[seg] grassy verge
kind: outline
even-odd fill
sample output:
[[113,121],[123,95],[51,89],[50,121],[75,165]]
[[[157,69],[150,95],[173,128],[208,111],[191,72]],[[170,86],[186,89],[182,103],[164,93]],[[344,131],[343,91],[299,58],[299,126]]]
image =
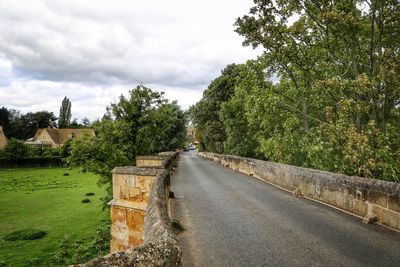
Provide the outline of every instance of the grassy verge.
[[[100,198],[105,190],[96,185],[97,177],[92,174],[83,174],[76,169],[56,168],[51,169],[39,168],[37,169],[22,169],[0,170],[0,266],[61,266],[94,257],[98,247],[102,241],[97,232],[98,228],[106,225],[109,215],[107,211],[102,211]],[[32,228],[47,232],[42,239],[30,240],[7,241],[2,238],[12,232]],[[82,203],[83,198],[89,198],[90,202]],[[88,196],[87,193],[95,193]],[[109,242],[105,239],[104,243]]]

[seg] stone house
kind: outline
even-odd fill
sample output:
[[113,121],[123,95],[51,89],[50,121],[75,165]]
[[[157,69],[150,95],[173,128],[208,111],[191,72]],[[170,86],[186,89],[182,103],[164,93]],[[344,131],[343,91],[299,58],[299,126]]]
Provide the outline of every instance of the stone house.
[[38,129],[36,133],[33,138],[28,139],[25,144],[33,146],[37,146],[57,148],[63,146],[66,141],[71,138],[75,138],[80,139],[82,136],[87,135],[90,137],[94,137],[95,133],[93,129],[56,129],[49,127],[48,128]]
[[6,137],[2,127],[0,124],[0,150],[3,150],[7,144],[8,142],[8,141],[7,137]]

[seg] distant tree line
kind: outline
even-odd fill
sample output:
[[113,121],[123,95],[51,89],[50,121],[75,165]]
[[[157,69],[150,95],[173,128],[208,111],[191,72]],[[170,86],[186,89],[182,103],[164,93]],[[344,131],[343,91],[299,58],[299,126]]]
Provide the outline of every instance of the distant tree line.
[[255,0],[249,14],[237,19],[236,31],[245,38],[244,45],[263,48],[264,52],[259,58],[240,65],[229,65],[222,72],[206,89],[201,100],[190,109],[190,115],[206,150],[229,154],[241,155],[301,166],[400,182],[400,35],[396,34],[400,28],[400,4],[397,0],[371,1],[267,1]]
[[90,127],[91,123],[88,118],[83,118],[80,123],[75,117],[71,122],[71,102],[66,96],[61,105],[59,118],[56,117],[53,112],[46,111],[30,112],[24,114],[17,110],[4,107],[0,107],[0,125],[2,125],[5,134],[9,139],[13,138],[21,140],[25,140],[34,136],[38,128],[46,128],[50,126],[56,128],[86,128]]
[[53,112],[44,111],[34,112],[29,112],[24,114],[14,109],[8,109],[5,107],[0,107],[0,125],[2,125],[5,134],[9,139],[14,138],[24,140],[34,136],[38,128],[45,128],[51,125],[56,126],[57,119]]

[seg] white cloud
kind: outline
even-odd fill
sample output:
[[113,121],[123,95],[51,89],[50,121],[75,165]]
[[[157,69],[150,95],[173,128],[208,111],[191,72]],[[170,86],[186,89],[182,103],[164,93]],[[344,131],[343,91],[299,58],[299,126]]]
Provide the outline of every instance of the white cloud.
[[241,44],[242,38],[235,33],[233,24],[236,17],[246,14],[252,4],[252,0],[240,1],[182,1],[176,0],[124,1],[120,0],[106,1],[60,1],[0,0],[0,106],[7,106],[29,111],[35,109],[45,109],[58,113],[59,106],[64,95],[68,96],[77,108],[72,116],[81,117],[87,116],[93,119],[101,116],[107,106],[119,93],[126,92],[137,84],[142,83],[149,86],[153,89],[166,91],[166,96],[177,100],[185,108],[199,100],[202,92],[210,81],[218,75],[223,67],[230,63],[241,63],[257,54],[249,48],[243,48]]

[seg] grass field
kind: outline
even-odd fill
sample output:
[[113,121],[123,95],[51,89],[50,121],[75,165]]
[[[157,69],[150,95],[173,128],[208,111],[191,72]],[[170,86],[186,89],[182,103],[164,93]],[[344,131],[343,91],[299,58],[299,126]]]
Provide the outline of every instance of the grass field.
[[[94,174],[82,173],[76,169],[56,168],[51,169],[40,168],[36,169],[22,169],[0,170],[0,266],[58,266],[68,264],[86,258],[94,257],[93,250],[85,249],[92,244],[95,237],[97,228],[105,224],[109,216],[108,211],[102,211],[100,198],[106,191],[96,185],[97,178]],[[8,233],[28,228],[33,228],[45,231],[46,235],[42,239],[17,241],[6,241],[2,239]],[[83,198],[90,198],[90,203],[82,203]],[[90,192],[94,193],[93,197],[85,195]]]

